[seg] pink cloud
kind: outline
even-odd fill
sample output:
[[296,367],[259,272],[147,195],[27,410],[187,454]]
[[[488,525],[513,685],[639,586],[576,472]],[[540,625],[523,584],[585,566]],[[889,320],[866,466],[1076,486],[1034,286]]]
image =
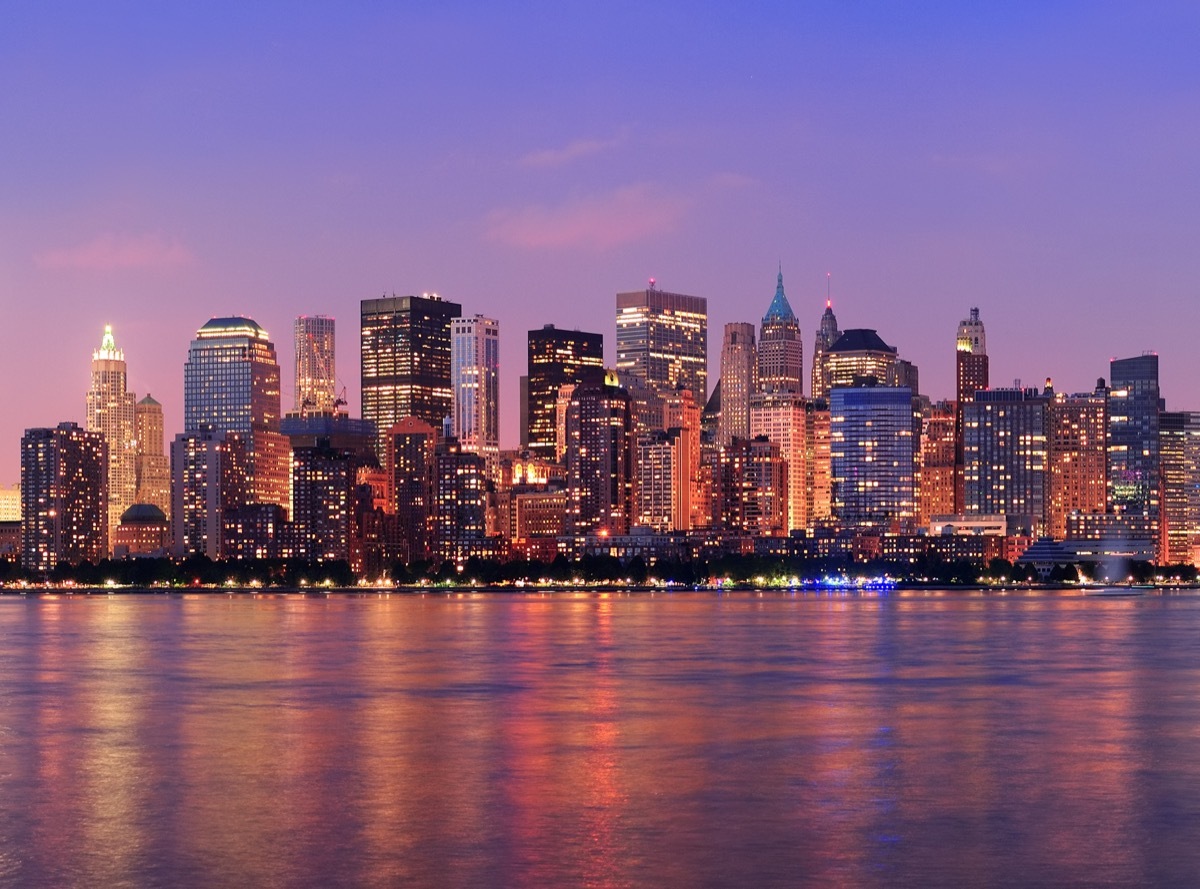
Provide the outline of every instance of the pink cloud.
[[35,254],[33,260],[39,268],[93,271],[113,271],[135,269],[156,269],[177,267],[191,263],[194,258],[191,252],[177,240],[152,233],[137,235],[106,233],[77,246],[51,249]]
[[533,205],[521,208],[495,211],[489,218],[487,235],[493,240],[524,248],[560,248],[581,247],[601,250],[673,231],[687,209],[689,202],[648,183],[621,187],[611,194],[574,199],[558,206]]
[[542,168],[562,166],[581,158],[601,153],[620,146],[626,142],[628,137],[628,130],[623,130],[611,139],[584,139],[576,140],[563,147],[539,150],[528,154],[521,158],[520,162],[523,166]]

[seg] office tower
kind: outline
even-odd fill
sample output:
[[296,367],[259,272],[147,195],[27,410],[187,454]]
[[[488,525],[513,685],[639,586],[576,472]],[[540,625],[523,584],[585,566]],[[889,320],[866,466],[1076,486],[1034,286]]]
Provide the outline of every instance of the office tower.
[[748,438],[750,397],[757,389],[758,364],[754,325],[749,323],[733,322],[725,325],[721,359],[721,376],[720,417],[718,425],[718,442],[723,445],[730,443],[734,437]]
[[86,561],[96,564],[109,554],[106,477],[108,469],[107,440],[102,432],[82,429],[75,423],[65,422],[53,428],[27,429],[21,440],[21,498],[22,514],[21,567],[28,571],[43,573],[53,570],[58,564],[73,565]]
[[776,291],[761,324],[758,345],[758,383],[760,391],[769,392],[803,393],[803,347],[800,325],[785,295],[781,268],[778,274]]
[[[827,350],[824,359],[824,372],[830,388],[861,386],[873,380],[876,385],[884,387],[897,387],[901,376],[896,348],[885,343],[873,329],[850,329],[843,332]],[[909,381],[915,373],[915,369],[909,364],[903,375]]]
[[148,394],[135,405],[135,426],[136,438],[135,461],[136,489],[135,502],[139,504],[150,504],[156,506],[169,518],[171,505],[170,484],[170,463],[164,449],[165,438],[162,405]]
[[786,514],[786,530],[803,530],[808,524],[806,497],[806,422],[807,413],[805,401],[798,391],[776,390],[757,394],[752,398],[750,410],[750,432],[752,437],[764,437],[778,446],[780,457],[786,462],[788,499]]
[[85,425],[86,430],[102,433],[108,445],[108,517],[107,540],[111,541],[122,514],[136,500],[136,448],[135,397],[127,389],[126,363],[123,351],[116,347],[111,326],[105,326],[100,348],[93,352],[91,383],[86,400],[87,417]]
[[[672,440],[677,452],[673,461],[674,483],[679,490],[675,495],[677,531],[707,526],[710,511],[704,502],[701,457],[701,410],[694,393],[686,389],[678,389],[664,395],[662,428]],[[676,442],[674,436],[676,430],[680,433]]]
[[301,414],[334,412],[339,406],[336,389],[335,346],[335,322],[333,318],[322,315],[296,317],[294,325],[295,365],[294,394],[294,411]]
[[1049,497],[1046,534],[1058,540],[1066,538],[1068,516],[1075,514],[1103,514],[1106,510],[1107,486],[1107,395],[1102,379],[1094,392],[1070,395],[1056,394],[1048,406],[1048,447]]
[[555,408],[561,386],[595,380],[603,377],[603,338],[601,334],[562,330],[546,324],[542,329],[528,331],[528,350],[527,447],[531,454],[553,459],[556,448]]
[[1109,501],[1112,512],[1122,515],[1138,515],[1156,523],[1159,510],[1159,414],[1163,409],[1158,384],[1158,355],[1145,354],[1138,357],[1112,360],[1110,366],[1109,411]]
[[249,472],[247,441],[237,434],[206,429],[177,434],[170,445],[172,503],[170,514],[172,544],[176,553],[183,556],[203,555],[215,560],[225,557],[224,514],[251,502],[251,480]]
[[1030,388],[976,390],[974,399],[964,407],[964,514],[1004,515],[1017,520],[1026,533],[1036,536],[1044,535],[1049,493],[1047,466],[1048,452],[1048,409],[1051,393]]
[[451,354],[452,320],[461,316],[461,306],[433,295],[365,299],[361,303],[361,393],[363,418],[374,422],[381,436],[404,417],[416,417],[439,429],[452,412]]
[[811,394],[814,399],[827,399],[830,387],[829,373],[826,358],[829,349],[836,343],[840,336],[836,318],[831,307],[831,300],[827,299],[826,306],[816,333],[811,380]]
[[460,318],[452,320],[451,361],[451,375],[453,399],[453,432],[462,450],[482,456],[490,470],[494,468],[499,452],[499,336],[498,321],[477,314],[468,318]]
[[1164,565],[1197,564],[1200,556],[1200,412],[1165,412],[1160,412],[1160,458],[1162,470],[1162,491],[1160,525],[1159,562]]
[[726,533],[759,536],[779,536],[786,533],[788,500],[786,463],[780,455],[779,446],[761,436],[753,439],[737,438],[717,450],[713,465],[712,528]]
[[805,428],[805,508],[808,525],[829,521],[832,515],[830,414],[828,402],[822,399],[812,399],[805,402],[806,415]]
[[21,489],[19,483],[6,488],[0,488],[0,523],[9,522],[19,522],[21,518]]
[[195,433],[207,431],[237,435],[244,452],[250,502],[275,504],[287,509],[290,498],[290,455],[287,440],[280,432],[280,372],[274,348],[266,331],[251,319],[240,317],[212,318],[200,328],[191,344],[184,370],[184,433]]
[[923,406],[922,415],[922,433],[920,443],[918,525],[927,526],[933,517],[955,514],[956,426],[959,418],[956,403],[943,401],[936,404]]
[[683,386],[702,398],[707,392],[707,302],[705,298],[665,292],[655,288],[653,281],[647,290],[616,294],[616,334],[617,356],[616,369],[624,382],[627,374],[638,377],[653,389],[667,390]]
[[406,417],[394,424],[385,434],[386,452],[387,494],[390,511],[395,515],[397,555],[399,560],[407,565],[430,558],[432,550],[433,485],[434,453],[440,434],[435,426],[417,417]]
[[488,557],[485,520],[486,506],[485,460],[479,455],[465,450],[454,437],[440,439],[435,446],[431,488],[432,502],[432,554],[436,561],[451,561],[461,568],[470,557]]
[[907,387],[866,386],[844,387],[835,385],[830,392],[830,451],[831,509],[833,517],[844,527],[889,527],[915,519],[917,511],[915,472],[917,449],[914,433],[913,394]]
[[327,438],[320,438],[311,446],[294,447],[292,453],[292,495],[291,516],[298,558],[326,561],[341,560],[350,561],[352,541],[355,535],[355,503],[358,469],[364,463],[354,451],[334,447]]
[[634,472],[635,446],[632,409],[628,392],[616,384],[616,375],[610,373],[602,380],[582,383],[576,386],[567,413],[567,433],[566,474],[568,499],[567,532],[573,535],[592,533],[628,534],[635,512]]
[[986,350],[986,333],[977,308],[971,308],[968,317],[960,322],[956,338],[956,401],[957,407],[955,427],[955,514],[963,513],[963,412],[966,404],[972,400],[976,391],[989,388],[989,362]]

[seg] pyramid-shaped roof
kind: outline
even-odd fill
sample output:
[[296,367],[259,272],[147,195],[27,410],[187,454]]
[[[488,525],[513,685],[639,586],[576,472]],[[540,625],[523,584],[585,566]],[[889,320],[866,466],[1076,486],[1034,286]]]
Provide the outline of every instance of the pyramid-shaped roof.
[[797,319],[785,294],[781,268],[778,274],[776,291],[767,311],[762,320],[763,326],[772,323],[795,323]]

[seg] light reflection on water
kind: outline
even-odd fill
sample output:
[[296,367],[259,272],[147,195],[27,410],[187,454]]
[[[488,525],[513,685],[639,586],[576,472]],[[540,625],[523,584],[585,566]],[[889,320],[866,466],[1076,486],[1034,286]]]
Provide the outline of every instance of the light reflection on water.
[[380,886],[1146,885],[1191,885],[1200,879],[1200,598],[1192,594],[1092,600],[1064,591],[1012,594],[908,593],[874,596],[767,593],[638,595],[99,596],[0,598],[0,883],[16,886]]

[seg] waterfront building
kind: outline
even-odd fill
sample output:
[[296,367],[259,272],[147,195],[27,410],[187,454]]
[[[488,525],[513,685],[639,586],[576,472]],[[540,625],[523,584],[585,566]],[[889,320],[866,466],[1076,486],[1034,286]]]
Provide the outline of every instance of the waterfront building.
[[139,556],[162,557],[169,555],[171,545],[170,524],[166,515],[157,505],[145,503],[136,503],[128,508],[121,516],[112,543],[114,557],[119,559]]
[[222,539],[221,548],[222,558],[233,561],[256,560],[272,560],[296,558],[300,555],[295,539],[294,526],[288,519],[286,510],[277,504],[269,503],[248,503],[222,511]]
[[1107,487],[1107,393],[1102,379],[1093,392],[1070,395],[1056,394],[1048,405],[1048,446],[1049,496],[1046,534],[1056,540],[1064,540],[1067,534],[1067,517],[1074,513],[1104,513],[1106,509]]
[[360,467],[376,465],[373,449],[366,455],[359,449],[348,449],[335,446],[329,438],[319,438],[311,444],[292,446],[292,493],[291,518],[298,557],[313,560],[351,560],[352,542],[357,534],[355,509]]
[[453,397],[453,432],[463,451],[480,455],[485,460],[489,476],[493,474],[499,451],[499,322],[477,314],[470,317],[453,319],[451,327],[451,381]]
[[151,504],[157,507],[169,518],[171,501],[170,484],[170,462],[165,450],[165,435],[162,405],[148,394],[135,405],[135,431],[136,435],[135,464],[136,487],[135,502],[139,504]]
[[1169,565],[1187,564],[1200,565],[1200,412],[1165,412],[1160,413],[1160,455],[1162,478],[1159,554],[1161,563]]
[[557,329],[552,324],[528,332],[528,366],[527,399],[523,411],[527,416],[526,445],[531,454],[552,459],[556,451],[556,405],[561,385],[594,381],[603,376],[603,338],[601,334]]
[[750,415],[750,430],[752,438],[764,437],[778,446],[780,455],[786,465],[787,479],[787,503],[785,527],[788,531],[805,529],[808,523],[806,488],[807,467],[806,460],[806,428],[807,408],[805,398],[797,391],[784,388],[776,388],[755,395],[751,400]]
[[1132,514],[1144,516],[1156,528],[1159,512],[1159,487],[1160,471],[1159,446],[1159,416],[1164,407],[1160,397],[1158,376],[1159,364],[1157,354],[1148,353],[1137,357],[1111,360],[1108,414],[1109,426],[1108,456],[1109,472],[1109,506],[1114,514]]
[[666,292],[656,289],[653,281],[648,289],[616,294],[616,337],[617,355],[616,368],[624,386],[627,374],[638,377],[649,387],[661,390],[687,388],[701,398],[707,393],[707,302],[706,298]]
[[960,322],[955,340],[956,356],[956,392],[955,447],[954,512],[962,513],[964,500],[963,481],[964,452],[963,447],[963,412],[965,405],[972,400],[976,391],[989,388],[989,361],[986,349],[986,332],[977,308],[971,308],[968,317]]
[[906,387],[866,386],[843,387],[835,385],[830,392],[830,474],[832,515],[843,527],[895,526],[913,523],[917,514],[915,469],[917,452],[914,430],[913,392]]
[[11,522],[21,522],[21,494],[20,483],[7,487],[0,487],[0,523]]
[[727,535],[778,536],[787,533],[788,514],[787,467],[778,446],[762,435],[753,439],[737,438],[718,449],[713,466],[712,529]]
[[696,430],[677,427],[663,430],[655,430],[637,438],[638,459],[634,462],[638,480],[635,488],[637,495],[636,524],[661,532],[690,529],[696,524],[694,498],[696,484],[698,448]]
[[832,516],[831,433],[830,413],[827,400],[816,398],[805,401],[805,512],[808,527],[829,521]]
[[1053,393],[1048,384],[1045,391],[1029,388],[1006,388],[977,391],[964,410],[964,495],[966,514],[1002,514],[1021,519],[1026,534],[1035,537],[1044,535],[1049,502],[1048,453],[1049,403]]
[[577,536],[591,532],[627,534],[635,514],[634,468],[635,446],[632,409],[628,392],[617,384],[616,373],[608,373],[603,380],[578,384],[574,392],[567,413],[567,431],[566,474],[568,501],[567,533]]
[[482,456],[463,449],[457,439],[450,437],[439,440],[435,447],[431,486],[432,504],[432,554],[435,560],[453,562],[461,568],[470,557],[486,558],[493,554],[494,548],[489,545],[485,525],[486,491],[485,462]]
[[286,438],[280,434],[280,372],[274,348],[266,331],[251,319],[242,317],[223,317],[212,319],[200,328],[190,346],[184,369],[184,434],[208,432],[236,435],[244,452],[244,465],[248,480],[249,502],[274,503],[286,509],[290,499],[290,455]]
[[176,434],[171,446],[172,507],[170,513],[172,548],[180,556],[205,555],[214,560],[224,557],[224,514],[251,501],[251,481],[247,464],[247,441],[236,433],[201,430]]
[[918,525],[928,525],[933,516],[955,514],[956,434],[959,415],[956,403],[944,401],[922,406],[922,432],[920,441]]
[[[360,316],[360,346],[362,417],[374,423],[381,437],[405,417],[415,417],[439,429],[452,412],[452,322],[462,314],[460,305],[432,294],[362,300]],[[380,457],[386,448],[380,445]]]
[[136,447],[135,397],[127,388],[127,367],[123,351],[116,347],[112,327],[105,325],[101,347],[93,353],[90,385],[86,399],[86,429],[103,434],[108,446],[107,494],[108,498],[108,525],[106,537],[110,542],[122,514],[136,500]]
[[771,393],[791,393],[799,395],[803,390],[803,345],[800,325],[785,294],[781,268],[778,274],[776,291],[762,320],[758,342],[758,386],[760,391]]
[[304,315],[296,318],[294,324],[295,367],[294,388],[294,412],[304,415],[310,413],[334,413],[341,404],[337,394],[336,380],[335,319],[322,315]]
[[815,339],[811,380],[811,396],[817,400],[827,400],[831,385],[827,360],[828,351],[840,337],[837,321],[832,309],[831,300],[827,298],[826,306],[816,332]]
[[721,359],[721,378],[720,411],[717,440],[720,445],[729,444],[734,437],[748,438],[750,430],[749,419],[750,397],[757,389],[758,364],[754,325],[749,323],[733,322],[725,325]]
[[417,417],[406,417],[394,424],[387,432],[385,468],[387,475],[389,512],[395,516],[396,550],[398,559],[407,565],[430,558],[432,553],[433,484],[434,456],[440,433],[433,425]]
[[81,429],[76,423],[64,422],[54,428],[28,428],[21,440],[21,567],[28,571],[43,573],[51,571],[59,564],[74,565],[84,561],[97,563],[109,554],[107,473],[108,469],[108,444],[103,432]]

